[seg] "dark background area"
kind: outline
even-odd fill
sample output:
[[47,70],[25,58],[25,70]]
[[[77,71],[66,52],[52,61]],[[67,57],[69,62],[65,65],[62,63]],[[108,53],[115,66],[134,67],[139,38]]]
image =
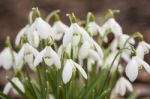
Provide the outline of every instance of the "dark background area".
[[[102,16],[106,13],[108,9],[119,9],[120,13],[116,15],[116,19],[120,24],[123,28],[124,33],[129,34],[136,32],[141,32],[144,36],[145,40],[150,43],[150,0],[0,0],[0,45],[1,51],[4,46],[4,41],[5,43],[6,36],[10,36],[14,46],[14,40],[16,36],[18,31],[27,24],[27,17],[29,12],[32,8],[33,7],[39,7],[43,17],[44,17],[54,10],[59,9],[61,10],[61,13],[60,13],[62,21],[69,25],[69,21],[67,17],[66,18],[66,13],[69,13],[74,12],[76,16],[80,19],[85,19],[85,17],[88,11],[92,11],[96,16],[98,21],[97,22],[99,23],[100,16]],[[149,97],[147,98],[140,98],[143,99],[149,99],[150,93],[150,76],[146,73],[140,70],[141,74],[139,76],[139,80],[135,83],[135,87],[139,90],[141,91],[142,89],[143,94],[141,94]],[[146,60],[149,61],[150,55],[146,55]]]

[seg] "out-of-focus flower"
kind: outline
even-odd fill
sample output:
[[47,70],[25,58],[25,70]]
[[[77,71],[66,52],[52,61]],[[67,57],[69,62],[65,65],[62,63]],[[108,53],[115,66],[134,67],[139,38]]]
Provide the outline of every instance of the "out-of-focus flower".
[[31,69],[34,69],[34,64],[33,66],[34,59],[38,54],[39,52],[37,50],[27,43],[25,43],[22,47],[18,54],[18,64],[16,64],[20,67],[18,68],[22,68],[23,64],[23,60],[24,61],[28,64]]
[[122,77],[120,77],[116,84],[115,89],[116,93],[121,94],[119,95],[124,96],[126,94],[127,90],[131,92],[133,91],[133,89],[132,85],[126,78]]
[[76,23],[72,23],[68,30],[66,32],[63,38],[63,46],[67,46],[70,42],[72,44],[70,45],[77,46],[81,40],[83,43],[83,41],[87,41],[91,42],[91,38],[92,39],[85,30]]
[[142,59],[144,59],[144,55],[148,53],[149,53],[150,48],[150,44],[146,43],[145,41],[141,41],[141,43],[140,41],[136,49],[137,56],[141,58]]
[[45,63],[49,66],[53,65],[54,64],[59,70],[61,67],[61,63],[60,59],[58,55],[50,46],[46,46],[36,57],[34,61],[34,66],[36,66],[41,62],[44,60]]
[[129,80],[133,82],[137,77],[138,76],[138,72],[139,68],[145,67],[144,68],[149,74],[150,72],[150,65],[143,60],[137,56],[133,56],[132,58],[127,65],[125,70],[126,74],[129,79]]
[[102,36],[101,32],[101,28],[96,22],[92,21],[91,23],[90,21],[87,25],[87,31],[91,33],[89,34],[93,34],[91,35],[94,36],[98,34],[100,34]]
[[65,84],[69,82],[72,76],[72,74],[73,70],[77,68],[84,78],[87,79],[87,75],[83,68],[81,67],[83,66],[81,66],[73,61],[74,60],[68,59],[65,64],[64,67],[62,74],[63,81]]
[[29,27],[29,25],[27,25],[21,29],[18,33],[15,40],[15,45],[18,46],[19,46],[20,43],[22,38],[27,35]]
[[37,31],[30,32],[30,31],[29,29],[27,36],[28,41],[33,47],[37,48],[39,45],[40,41],[39,36]]
[[78,56],[80,61],[81,60],[82,60],[89,57],[97,61],[100,60],[100,56],[95,50],[91,48],[90,44],[88,42],[84,42],[79,51],[79,56]]
[[[21,82],[17,77],[13,77],[11,81],[23,92],[25,92],[24,86]],[[10,82],[8,82],[4,88],[3,92],[4,94],[8,94],[9,93],[12,88],[14,90],[12,91],[16,94],[19,94],[17,92]]]
[[110,29],[115,36],[117,36],[121,34],[123,34],[121,26],[118,24],[114,18],[111,18],[109,19],[105,22],[101,28],[102,32],[102,34],[105,34],[107,30],[109,30]]
[[53,32],[52,34],[53,30],[49,24],[45,22],[42,18],[38,17],[39,18],[36,18],[32,25],[31,25],[29,29],[29,33],[34,33],[36,31],[41,39],[46,39],[50,37],[52,37]]
[[0,54],[0,65],[3,66],[4,69],[8,70],[13,66],[15,68],[17,68],[16,64],[17,60],[17,53],[14,51],[12,51],[12,54],[10,48],[6,47],[7,48],[4,48]]
[[58,41],[61,40],[66,30],[67,31],[68,30],[68,26],[67,26],[63,23],[60,21],[56,21],[53,26],[52,29],[53,27],[54,33],[53,31],[53,36],[54,40]]

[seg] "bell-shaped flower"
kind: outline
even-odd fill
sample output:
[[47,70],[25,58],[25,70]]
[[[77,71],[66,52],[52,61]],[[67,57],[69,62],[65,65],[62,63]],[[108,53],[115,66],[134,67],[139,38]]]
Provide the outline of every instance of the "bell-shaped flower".
[[53,31],[53,36],[54,40],[58,41],[61,40],[66,30],[67,31],[68,30],[68,26],[63,23],[60,21],[56,21],[53,26],[52,29],[53,27],[54,33]]
[[46,46],[36,57],[34,61],[34,66],[40,65],[38,64],[41,63],[44,59],[44,61],[46,64],[46,65],[50,66],[54,64],[59,70],[61,67],[61,63],[60,59],[58,55],[50,46]]
[[[25,89],[23,85],[20,80],[16,77],[14,77],[10,80],[23,92],[25,92]],[[12,89],[15,94],[18,94],[16,90],[10,82],[8,82],[4,88],[3,92],[4,94],[8,94],[11,90]]]
[[105,34],[107,30],[111,30],[112,33],[116,36],[121,35],[119,34],[123,34],[121,26],[118,24],[114,18],[111,18],[109,19],[105,22],[101,28],[103,36]]
[[139,68],[145,67],[144,68],[149,74],[150,72],[150,65],[143,60],[137,56],[133,56],[132,58],[127,65],[125,70],[126,74],[129,79],[129,80],[133,82],[137,77],[138,76],[138,72]]
[[13,65],[14,69],[16,67],[17,57],[17,53],[14,51],[11,52],[10,48],[6,47],[7,48],[4,48],[0,54],[0,65],[3,66],[3,67],[5,70],[9,70]]
[[87,31],[93,36],[100,34],[102,37],[103,35],[101,33],[101,28],[96,22],[92,21],[93,22],[89,22],[87,25]]
[[[107,68],[111,68],[111,73],[112,72],[116,71],[118,65],[119,59],[119,57],[116,58],[113,64],[112,63],[114,59],[117,54],[118,51],[117,50],[113,52],[112,52],[107,56],[109,57],[106,57],[105,61],[104,59],[104,64],[102,65],[102,69]],[[113,67],[111,67],[111,66],[112,66]]]
[[80,70],[79,71],[84,78],[87,79],[87,75],[83,68],[81,67],[83,66],[81,66],[73,61],[74,60],[68,59],[65,64],[64,67],[62,74],[63,81],[65,84],[69,82],[72,76],[73,70],[78,69],[76,70]]
[[33,47],[37,48],[39,46],[40,40],[39,36],[37,31],[30,32],[30,31],[29,29],[27,36],[28,41]]
[[37,17],[31,26],[30,25],[29,33],[34,33],[36,31],[41,39],[46,39],[50,37],[51,35],[52,37],[52,34],[53,30],[49,24],[42,19],[43,18],[38,17],[38,19]]
[[115,89],[116,93],[117,93],[122,96],[124,96],[125,95],[127,91],[132,92],[133,91],[133,87],[131,83],[125,78],[124,77],[120,77],[116,84]]
[[[119,48],[123,48],[124,47],[130,46],[130,44],[135,44],[135,40],[132,38],[128,42],[126,42],[130,36],[126,34],[120,34],[120,35],[118,35],[117,37],[114,38],[114,40],[111,42],[110,48],[111,48],[111,51],[115,51],[119,47]],[[126,44],[125,44],[126,43]],[[125,46],[124,46],[125,45]]]
[[23,62],[27,63],[29,65],[30,69],[34,69],[34,64],[33,66],[34,60],[34,59],[38,54],[39,52],[37,50],[27,43],[25,43],[20,50],[18,54],[18,65],[20,69],[22,68],[23,64]]
[[22,38],[23,37],[28,34],[27,33],[27,32],[29,28],[29,25],[27,25],[21,29],[18,33],[15,40],[15,45],[18,46],[19,46],[20,43]]
[[72,44],[70,45],[77,46],[78,45],[80,41],[89,41],[90,43],[91,39],[91,38],[85,30],[76,23],[72,23],[68,30],[66,32],[63,38],[63,46],[67,46],[70,42]]
[[141,58],[142,59],[144,59],[144,55],[148,53],[149,53],[150,48],[150,44],[146,43],[145,41],[141,41],[141,43],[140,41],[136,49],[137,56]]
[[92,49],[90,44],[89,43],[85,41],[80,48],[79,53],[79,57],[78,55],[79,60],[82,60],[89,57],[95,60],[95,61],[99,61],[101,57],[100,56],[98,53],[99,52],[97,52],[93,49]]

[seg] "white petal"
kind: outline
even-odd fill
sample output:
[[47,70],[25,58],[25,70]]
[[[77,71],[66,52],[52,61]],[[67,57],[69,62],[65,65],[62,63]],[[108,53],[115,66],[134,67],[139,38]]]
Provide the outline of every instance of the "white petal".
[[72,74],[73,64],[68,60],[67,60],[64,67],[62,74],[63,81],[65,84],[69,82],[72,76]]
[[81,68],[83,67],[71,60],[74,65],[79,71],[85,79],[87,79],[87,75],[83,68]]
[[36,57],[34,61],[34,66],[40,65],[39,64],[41,61],[42,63],[42,60],[44,56],[44,55],[46,52],[46,48],[42,50]]
[[0,57],[1,55],[1,64],[3,65],[4,69],[9,70],[13,64],[13,61],[11,53],[9,48],[4,48],[3,52],[2,50]]
[[95,60],[98,61],[100,60],[100,58],[97,52],[91,49],[90,51],[89,49],[89,57],[90,57]]
[[23,37],[26,33],[27,35],[27,31],[29,27],[29,25],[27,25],[21,29],[17,35],[15,41],[15,45],[18,46],[19,46],[19,44],[22,36]]
[[26,46],[32,54],[36,57],[39,52],[37,50],[27,43],[26,42]]
[[118,39],[116,38],[111,42],[110,49],[111,47],[111,51],[115,51],[117,49],[118,45]]
[[12,85],[8,82],[4,88],[3,92],[4,94],[8,94],[10,91],[12,87]]
[[133,91],[133,89],[132,85],[128,80],[124,78],[124,82],[126,85],[127,89],[131,92]]
[[124,81],[125,80],[120,79],[120,92],[119,92],[121,96],[124,96],[126,92],[126,87]]
[[16,77],[15,76],[12,80],[13,84],[14,82],[18,88],[23,92],[25,92],[24,86],[23,85],[20,80]]
[[40,42],[38,33],[36,32],[38,31],[35,31],[31,33],[29,32],[28,31],[28,35],[27,35],[29,43],[36,48],[39,46],[39,42]]
[[63,38],[63,46],[67,46],[71,41],[72,43],[72,34],[70,33],[70,29],[67,31],[66,32]]
[[127,64],[125,72],[126,72],[126,74],[130,81],[132,81],[132,82],[137,78],[138,74],[138,65],[135,59],[136,58],[132,58],[132,60]]
[[18,59],[17,63],[18,61],[17,66],[22,67],[23,60],[25,53],[25,48],[26,44],[24,44],[20,50],[18,54]]
[[139,58],[137,58],[138,62],[142,63],[141,64],[148,73],[150,73],[150,65],[141,59]]
[[82,60],[88,57],[90,46],[88,42],[84,42],[82,46],[80,47],[79,54],[79,60]]
[[61,62],[59,57],[57,53],[51,48],[51,55],[53,62],[58,69],[62,68],[61,67]]

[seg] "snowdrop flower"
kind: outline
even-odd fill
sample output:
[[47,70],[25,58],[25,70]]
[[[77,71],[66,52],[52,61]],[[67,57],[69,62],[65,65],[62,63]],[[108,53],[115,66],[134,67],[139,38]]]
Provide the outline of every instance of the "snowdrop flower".
[[60,59],[58,55],[50,46],[46,46],[36,57],[34,61],[34,66],[40,65],[38,64],[44,60],[45,63],[49,66],[53,65],[54,64],[59,70],[61,67],[61,63]]
[[84,78],[87,79],[87,75],[83,68],[81,67],[83,66],[81,66],[73,61],[74,60],[68,59],[65,64],[62,74],[63,81],[65,84],[69,82],[72,76],[73,69],[76,69],[77,68]]
[[30,32],[30,31],[29,29],[27,36],[28,41],[33,47],[37,48],[39,46],[40,40],[39,36],[37,31]]
[[67,46],[70,42],[73,46],[77,46],[78,45],[80,41],[87,41],[91,42],[91,38],[85,30],[76,23],[72,23],[68,30],[66,32],[63,38],[63,46]]
[[102,30],[102,34],[104,35],[105,34],[107,30],[111,29],[112,33],[116,36],[121,35],[119,34],[123,34],[121,26],[118,24],[114,18],[111,18],[107,20],[101,28]]
[[121,94],[119,95],[124,96],[128,89],[129,93],[130,92],[134,91],[133,90],[132,84],[125,78],[124,77],[120,77],[116,84],[115,89],[116,93]]
[[94,50],[89,47],[91,47],[89,43],[85,41],[81,47],[79,51],[79,57],[78,55],[79,60],[82,60],[89,57],[97,61],[100,60],[100,57],[98,53]]
[[149,53],[150,48],[150,44],[146,43],[145,41],[141,41],[141,43],[140,41],[136,49],[137,56],[141,58],[142,59],[144,59],[144,55],[148,53]]
[[38,19],[37,17],[31,26],[30,25],[29,33],[34,33],[36,31],[41,39],[46,39],[50,37],[51,35],[52,37],[52,33],[53,31],[50,25],[43,20],[42,18],[38,17]]
[[[25,92],[24,86],[23,85],[20,80],[16,77],[13,77],[11,81],[23,92]],[[4,88],[3,92],[4,94],[8,94],[9,93],[12,88],[13,90],[13,91],[16,95],[17,93],[17,92],[13,86],[12,86],[10,82],[8,82]]]
[[94,36],[98,34],[98,32],[101,36],[101,28],[96,22],[92,21],[93,22],[89,22],[87,25],[87,31],[91,33],[89,34],[93,34],[91,35]]
[[27,43],[25,43],[20,50],[18,54],[18,65],[21,70],[23,64],[23,60],[24,61],[28,64],[31,69],[34,69],[34,64],[33,66],[34,59],[38,54],[39,52],[37,50]]
[[60,21],[56,21],[53,26],[54,27],[52,27],[54,31],[53,34],[54,40],[58,41],[62,39],[61,38],[63,37],[63,34],[66,33],[64,32],[68,30],[68,26],[67,26],[63,23]]
[[21,29],[18,33],[15,40],[15,45],[18,46],[19,46],[20,43],[22,38],[23,37],[28,34],[27,33],[27,32],[29,28],[29,25],[27,25]]
[[127,65],[125,70],[126,74],[129,79],[129,80],[133,82],[137,77],[138,76],[138,72],[139,68],[145,67],[144,68],[149,74],[150,72],[150,65],[143,60],[137,56],[133,56],[132,58]]
[[[0,59],[1,61],[0,61],[0,65],[3,66],[3,67],[5,70],[9,70],[13,66],[14,68],[16,67],[16,62],[17,62],[17,53],[16,52],[12,51],[12,54],[10,48],[7,47],[3,49],[3,51],[0,53]],[[12,55],[13,54],[13,55]]]
[[[115,51],[118,47],[121,48],[126,47],[131,45],[129,44],[135,44],[135,41],[132,37],[127,43],[126,42],[129,37],[129,35],[125,34],[121,34],[119,35],[116,37],[115,37],[110,46],[111,50],[111,51]],[[125,46],[124,47],[125,42],[126,44]]]
[[110,53],[108,57],[104,60],[104,66],[103,64],[102,69],[106,68],[110,68],[111,64],[112,66],[111,69],[111,73],[112,72],[116,71],[118,65],[119,59],[119,57],[117,57],[113,64],[113,66],[112,63],[118,51],[117,50],[115,51]]
[[67,55],[69,55],[70,57],[71,53],[71,43],[69,43],[64,49],[63,45],[60,45],[59,49],[58,47],[58,52],[57,52],[60,58],[64,51]]

